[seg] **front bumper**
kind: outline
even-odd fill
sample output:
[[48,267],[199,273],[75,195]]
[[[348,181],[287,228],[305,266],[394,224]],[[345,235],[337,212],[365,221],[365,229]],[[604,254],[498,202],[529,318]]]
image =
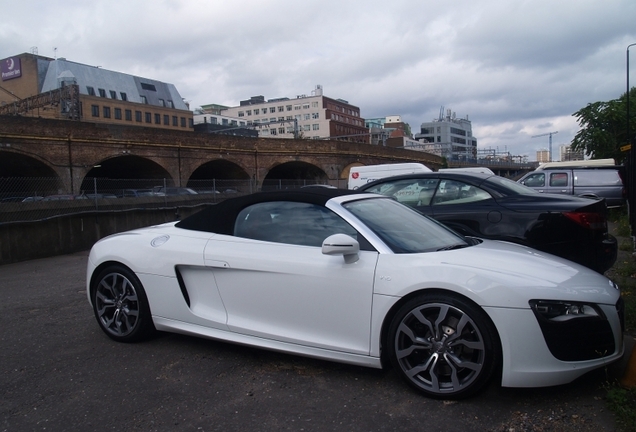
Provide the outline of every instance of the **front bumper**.
[[624,342],[619,315],[615,306],[607,305],[598,305],[603,311],[612,335],[614,348],[612,352],[605,352],[592,359],[577,361],[571,361],[559,360],[550,350],[536,317],[530,309],[495,308],[491,307],[484,308],[494,322],[496,327],[506,329],[500,333],[503,354],[502,377],[501,385],[505,387],[535,387],[559,385],[568,383],[590,371],[610,364],[620,359],[624,352]]

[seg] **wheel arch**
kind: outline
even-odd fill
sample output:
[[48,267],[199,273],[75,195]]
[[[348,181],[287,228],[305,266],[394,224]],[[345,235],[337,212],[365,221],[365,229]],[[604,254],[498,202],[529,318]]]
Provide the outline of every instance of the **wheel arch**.
[[483,312],[485,317],[489,320],[489,323],[494,331],[497,343],[499,347],[500,358],[497,361],[498,372],[500,375],[500,368],[503,363],[503,348],[499,332],[492,319],[486,311],[473,300],[462,294],[442,288],[424,288],[412,292],[404,296],[391,307],[382,322],[380,338],[381,355],[380,355],[382,367],[385,368],[391,363],[388,357],[388,350],[383,348],[387,346],[389,334],[389,328],[396,314],[403,305],[415,297],[424,294],[429,295],[433,295],[437,294],[457,298],[467,302]]
[[89,284],[89,301],[93,307],[93,298],[94,292],[96,288],[96,280],[97,278],[104,268],[111,266],[119,266],[125,268],[133,274],[136,274],[132,269],[123,263],[119,261],[109,260],[111,261],[106,261],[98,265],[93,271],[90,277]]

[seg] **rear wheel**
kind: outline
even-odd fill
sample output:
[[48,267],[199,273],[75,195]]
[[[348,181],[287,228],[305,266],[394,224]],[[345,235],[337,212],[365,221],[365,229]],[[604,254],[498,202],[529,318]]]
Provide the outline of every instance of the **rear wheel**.
[[500,347],[494,326],[483,310],[465,300],[455,296],[435,294],[415,297],[400,308],[390,325],[388,346],[390,358],[393,365],[408,383],[428,396],[433,398],[456,399],[470,396],[485,386],[489,380],[500,358]]
[[149,337],[155,330],[152,320],[147,298],[141,283],[134,273],[121,265],[113,265],[102,270],[97,277],[91,291],[93,308],[97,321],[104,332],[114,340],[122,342],[133,342]]

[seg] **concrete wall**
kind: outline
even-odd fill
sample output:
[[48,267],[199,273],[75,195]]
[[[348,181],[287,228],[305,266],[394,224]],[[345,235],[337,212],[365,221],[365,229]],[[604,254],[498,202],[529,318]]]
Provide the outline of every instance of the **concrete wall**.
[[133,229],[182,219],[203,208],[203,207],[182,207],[155,209],[137,209],[128,211],[106,212],[91,212],[57,217],[42,221],[5,224],[0,225],[0,265],[5,264],[77,252],[90,249],[96,241],[108,235]]

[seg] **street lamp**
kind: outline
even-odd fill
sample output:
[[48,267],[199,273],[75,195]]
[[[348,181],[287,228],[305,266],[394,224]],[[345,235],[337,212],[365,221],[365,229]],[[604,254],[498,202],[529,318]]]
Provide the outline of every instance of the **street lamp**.
[[[630,147],[629,153],[628,190],[628,208],[636,208],[636,180],[636,173],[634,172],[636,168],[636,149],[634,149],[631,135],[630,118],[630,96],[629,73],[629,47],[636,46],[636,42],[627,46],[626,53],[626,102],[627,106],[626,111],[627,133],[627,143]],[[633,237],[636,233],[636,212],[630,210],[628,215]]]
[[[636,42],[627,46],[626,53],[626,92],[627,114],[627,136],[628,144],[632,144],[630,125],[630,96],[629,73],[629,47],[636,46]],[[632,159],[632,163],[634,160],[634,153],[635,152],[631,151]]]

